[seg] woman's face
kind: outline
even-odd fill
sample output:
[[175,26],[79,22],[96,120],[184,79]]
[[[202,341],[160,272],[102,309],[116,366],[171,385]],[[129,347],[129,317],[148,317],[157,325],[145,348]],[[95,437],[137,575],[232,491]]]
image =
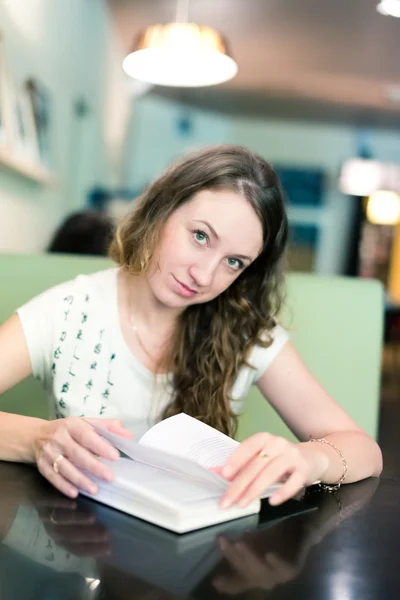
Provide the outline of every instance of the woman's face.
[[229,287],[234,280],[254,261],[262,249],[263,235],[261,222],[248,201],[233,191],[227,190],[202,190],[175,211],[167,221],[162,233],[156,267],[150,274],[149,281],[153,293],[161,303],[172,308],[184,308],[189,305],[206,302],[216,297]]

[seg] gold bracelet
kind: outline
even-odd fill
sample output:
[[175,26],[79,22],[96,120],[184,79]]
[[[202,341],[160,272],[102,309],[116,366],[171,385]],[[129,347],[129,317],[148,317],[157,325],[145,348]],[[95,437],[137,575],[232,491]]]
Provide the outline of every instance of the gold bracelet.
[[341,459],[343,467],[343,472],[341,477],[336,484],[328,484],[320,483],[318,484],[320,488],[326,491],[333,492],[338,490],[341,486],[345,479],[348,470],[348,466],[346,461],[341,451],[336,445],[329,441],[324,438],[318,439],[310,439],[309,442],[319,442],[324,443],[331,446],[339,455]]

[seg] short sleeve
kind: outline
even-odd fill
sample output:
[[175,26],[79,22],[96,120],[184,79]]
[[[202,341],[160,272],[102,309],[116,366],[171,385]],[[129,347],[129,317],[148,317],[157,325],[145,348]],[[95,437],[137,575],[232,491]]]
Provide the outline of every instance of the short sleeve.
[[17,313],[21,323],[28,349],[32,367],[33,376],[41,380],[47,388],[51,378],[51,372],[54,348],[54,334],[56,325],[63,317],[63,311],[68,309],[68,298],[72,298],[74,289],[75,281],[70,281],[56,286],[35,297],[17,309]]
[[243,407],[243,403],[248,393],[251,386],[256,383],[265,372],[279,353],[289,338],[287,331],[279,325],[276,325],[270,333],[273,339],[272,344],[266,348],[258,345],[253,348],[248,359],[248,365],[243,365],[233,386],[231,396],[231,405],[234,412],[239,414]]
[[248,362],[254,367],[253,374],[253,383],[256,383],[260,377],[264,374],[272,362],[279,353],[289,338],[289,333],[279,324],[274,327],[271,333],[273,340],[272,344],[267,349],[257,345],[253,349]]

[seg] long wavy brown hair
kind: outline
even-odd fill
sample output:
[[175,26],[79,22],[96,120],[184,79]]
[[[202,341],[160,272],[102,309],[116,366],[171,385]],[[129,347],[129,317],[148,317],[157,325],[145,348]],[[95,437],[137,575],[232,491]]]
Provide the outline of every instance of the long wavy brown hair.
[[134,210],[128,214],[118,227],[109,252],[111,258],[133,275],[142,275],[148,272],[155,258],[164,225],[171,214],[201,190],[231,189],[249,201],[260,220],[263,230],[263,248],[258,256],[225,291],[213,300],[187,307],[180,316],[177,329],[168,349],[169,366],[173,376],[173,396],[162,417],[184,412],[230,435],[236,433],[237,419],[230,406],[230,394],[240,368],[248,363],[250,353],[255,344],[267,348],[272,342],[272,332],[284,295],[283,277],[288,231],[288,226],[283,193],[278,177],[272,168],[263,158],[240,146],[224,145],[206,148],[186,156],[171,167],[152,184],[146,190],[136,202]]

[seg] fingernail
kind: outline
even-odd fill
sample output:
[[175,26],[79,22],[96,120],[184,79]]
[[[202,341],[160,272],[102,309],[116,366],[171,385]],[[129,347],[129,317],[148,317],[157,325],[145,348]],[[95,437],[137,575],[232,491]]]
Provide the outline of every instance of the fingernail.
[[113,449],[111,450],[109,455],[111,460],[117,460],[120,456],[119,450]]
[[226,478],[229,478],[233,473],[233,468],[230,466],[225,466],[222,471],[222,475]]
[[241,508],[243,508],[247,506],[249,502],[249,499],[248,498],[244,498],[240,500],[239,503],[238,503]]
[[269,502],[271,505],[275,505],[279,503],[280,499],[280,497],[274,495],[269,498]]
[[98,489],[97,486],[93,485],[89,485],[87,488],[87,490],[90,494],[94,495],[97,494]]

